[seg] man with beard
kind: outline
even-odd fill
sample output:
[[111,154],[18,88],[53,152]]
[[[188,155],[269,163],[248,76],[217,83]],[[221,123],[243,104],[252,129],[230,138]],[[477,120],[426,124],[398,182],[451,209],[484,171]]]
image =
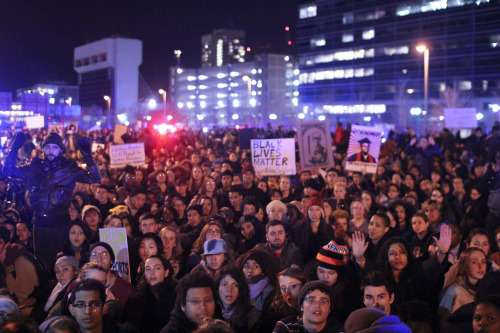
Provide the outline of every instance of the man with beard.
[[254,248],[270,252],[275,259],[279,272],[294,265],[303,268],[303,260],[299,248],[292,243],[289,243],[286,239],[285,224],[279,220],[271,220],[266,226],[266,243],[261,243],[256,245]]
[[30,164],[20,167],[16,167],[16,158],[18,149],[22,147],[26,139],[24,133],[18,133],[13,144],[12,149],[5,162],[3,172],[9,177],[25,179],[29,193],[29,197],[34,214],[32,222],[34,226],[34,250],[37,258],[50,267],[53,263],[64,239],[66,229],[71,220],[69,214],[69,208],[71,201],[71,196],[77,182],[82,183],[99,183],[101,179],[100,173],[96,164],[91,155],[91,141],[85,137],[75,136],[76,143],[87,165],[86,170],[77,166],[76,162],[68,160],[63,156],[65,149],[62,139],[57,133],[51,132],[42,143],[45,159],[33,158]]

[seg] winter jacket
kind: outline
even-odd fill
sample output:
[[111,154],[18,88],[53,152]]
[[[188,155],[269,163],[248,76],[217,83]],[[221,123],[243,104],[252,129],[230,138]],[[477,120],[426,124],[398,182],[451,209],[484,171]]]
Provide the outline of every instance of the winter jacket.
[[68,210],[71,200],[73,191],[77,182],[84,183],[99,183],[101,179],[100,173],[97,166],[91,156],[86,156],[87,171],[77,166],[76,162],[69,160],[62,156],[58,156],[54,161],[44,160],[35,157],[29,165],[21,167],[16,167],[16,152],[13,150],[7,157],[3,171],[7,175],[11,177],[25,179],[29,193],[31,205],[33,209],[35,217],[42,217],[37,221],[37,225],[52,226],[60,221],[64,223],[64,219],[49,219],[45,217],[55,217],[68,215]]
[[198,324],[192,321],[187,318],[184,312],[181,308],[180,305],[176,305],[176,306],[170,315],[170,320],[168,324],[159,332],[162,333],[188,333],[193,331],[198,328]]
[[[175,297],[174,284],[168,283],[162,283],[153,287],[148,285],[138,288],[134,294],[130,296],[126,305],[123,318],[135,327],[141,332],[159,332],[169,321],[171,312],[174,307]],[[154,296],[156,292],[159,297]]]
[[292,264],[303,268],[304,264],[303,262],[302,255],[299,248],[292,243],[285,242],[280,255],[278,258],[270,249],[269,243],[262,243],[258,244],[253,248],[266,251],[271,253],[277,264],[278,270],[281,271],[286,268],[290,268]]

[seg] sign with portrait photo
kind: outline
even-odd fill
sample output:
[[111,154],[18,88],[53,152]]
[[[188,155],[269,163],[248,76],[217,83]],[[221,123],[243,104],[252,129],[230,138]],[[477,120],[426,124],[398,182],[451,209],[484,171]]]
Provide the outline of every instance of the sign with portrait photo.
[[300,160],[301,166],[303,170],[309,170],[318,167],[323,168],[333,167],[334,163],[333,164],[332,143],[329,122],[327,121],[319,121],[299,122],[297,128],[297,134],[299,146]]
[[347,155],[347,159],[345,168],[346,170],[357,171],[364,173],[376,173],[377,164],[379,156],[381,144],[382,128],[352,125]]

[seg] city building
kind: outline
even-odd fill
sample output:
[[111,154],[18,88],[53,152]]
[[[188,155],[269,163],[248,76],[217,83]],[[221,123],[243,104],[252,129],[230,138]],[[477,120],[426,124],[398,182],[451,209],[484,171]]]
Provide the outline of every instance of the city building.
[[245,63],[245,55],[246,51],[245,46],[245,32],[241,30],[219,29],[215,29],[212,33],[202,36],[201,43],[201,63],[202,67],[220,67],[227,64]]
[[136,122],[138,113],[139,83],[139,67],[142,62],[142,41],[134,39],[117,37],[104,39],[74,48],[74,68],[78,75],[78,83],[80,91],[79,99],[82,107],[82,121],[87,123],[98,122],[110,125],[117,123]]
[[[366,123],[392,123],[400,127],[423,125],[416,128],[440,129],[443,125],[443,108],[458,107],[476,107],[479,124],[489,124],[498,119],[500,100],[500,71],[496,70],[500,61],[500,31],[497,26],[500,15],[500,2],[491,0],[317,0],[299,2],[297,33],[297,43],[299,70],[299,116],[305,119],[329,118],[333,126],[336,121]],[[428,67],[427,99],[424,75]]]
[[192,69],[175,67],[171,69],[171,90],[170,94],[187,124],[198,128],[216,125],[218,126],[259,127],[276,120],[282,124],[289,124],[296,119],[296,106],[298,102],[298,71],[296,62],[291,56],[274,54],[262,54],[254,57],[254,61],[235,64],[229,64],[218,67],[205,67]]
[[39,83],[27,88],[17,89],[16,94],[17,103],[21,106],[21,110],[30,111],[45,116],[47,121],[59,122],[64,123],[65,121],[78,120],[81,115],[81,109],[79,103],[79,91],[78,86],[72,86],[65,82],[51,82],[47,83]]

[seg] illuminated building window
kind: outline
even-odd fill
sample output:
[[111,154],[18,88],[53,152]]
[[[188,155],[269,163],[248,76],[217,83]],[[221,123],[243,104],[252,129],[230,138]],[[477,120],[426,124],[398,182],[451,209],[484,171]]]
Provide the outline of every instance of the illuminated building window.
[[369,40],[374,38],[375,36],[375,31],[372,27],[372,29],[367,29],[363,31],[362,35],[362,39],[365,40]]
[[347,12],[349,13],[344,13],[343,16],[342,23],[345,25],[354,23],[354,14],[351,12]]
[[409,47],[407,46],[399,46],[397,47],[384,47],[384,54],[388,56],[397,55],[408,54],[409,52]]
[[472,82],[470,81],[459,81],[458,84],[458,89],[462,91],[472,90]]
[[326,45],[326,42],[324,36],[320,36],[315,38],[314,38],[310,40],[310,45],[312,49],[316,48],[317,47],[321,47]]
[[342,35],[342,42],[345,43],[353,42],[354,40],[354,36],[353,32],[347,32]]
[[313,17],[317,16],[317,8],[316,4],[308,4],[301,6],[299,9],[299,19],[304,19]]
[[195,81],[196,79],[196,77],[194,76],[188,76],[187,80],[190,81]]

